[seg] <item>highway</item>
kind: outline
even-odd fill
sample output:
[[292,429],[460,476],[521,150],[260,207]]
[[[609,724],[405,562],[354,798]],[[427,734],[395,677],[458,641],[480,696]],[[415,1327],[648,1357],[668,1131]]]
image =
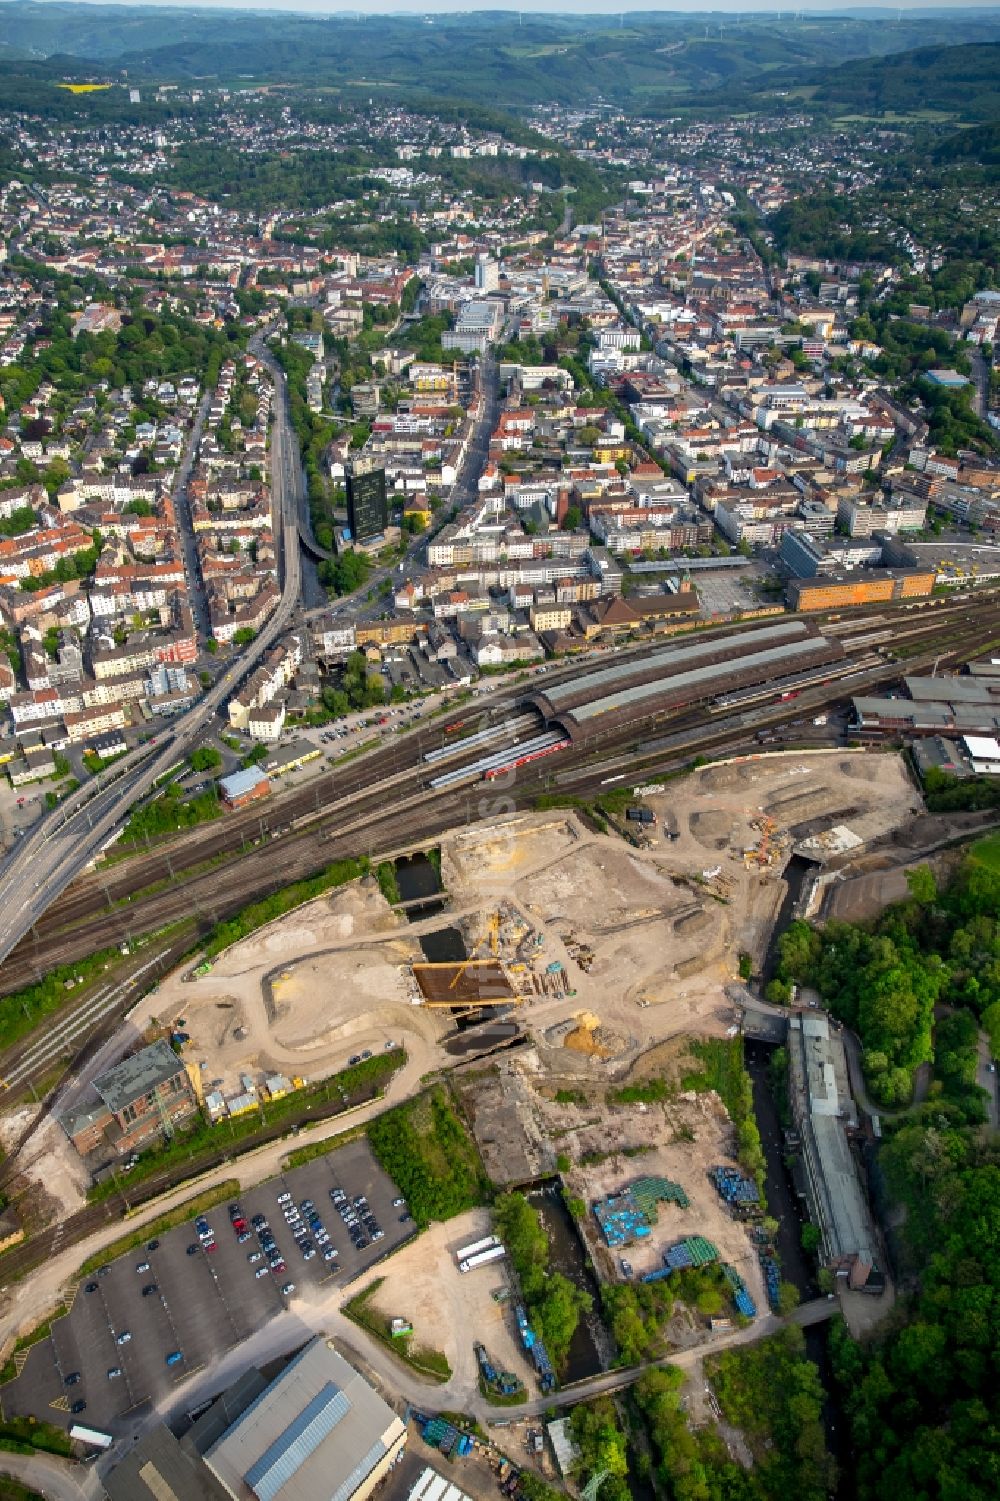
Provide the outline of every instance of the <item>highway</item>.
[[182,759],[205,733],[215,715],[287,627],[300,595],[301,565],[298,537],[301,478],[297,442],[290,428],[284,374],[261,344],[255,350],[273,375],[275,393],[271,456],[272,493],[282,576],[282,595],[277,609],[252,643],[225,669],[211,689],[188,712],[78,790],[51,812],[0,868],[0,963],[68,886],[81,873],[123,822],[131,806]]

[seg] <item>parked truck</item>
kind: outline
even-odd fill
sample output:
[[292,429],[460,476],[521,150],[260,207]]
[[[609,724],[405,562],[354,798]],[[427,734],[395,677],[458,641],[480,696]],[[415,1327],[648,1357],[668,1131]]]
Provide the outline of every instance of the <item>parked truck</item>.
[[456,1260],[462,1261],[500,1244],[499,1237],[493,1233],[461,1248],[456,1253]]
[[459,1271],[465,1273],[500,1259],[505,1255],[505,1247],[499,1243],[474,1255],[459,1261]]

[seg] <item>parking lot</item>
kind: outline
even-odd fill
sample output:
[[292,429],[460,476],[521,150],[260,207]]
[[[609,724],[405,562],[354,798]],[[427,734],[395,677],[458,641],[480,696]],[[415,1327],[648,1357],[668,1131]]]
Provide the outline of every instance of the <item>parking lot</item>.
[[[399,1194],[362,1139],[245,1193],[238,1202],[248,1226],[241,1244],[225,1203],[208,1213],[201,1235],[192,1221],[132,1251],[81,1281],[70,1314],[55,1321],[49,1337],[32,1348],[20,1375],[0,1390],[4,1414],[29,1416],[67,1426],[76,1420],[117,1434],[128,1414],[143,1408],[263,1326],[307,1288],[337,1292],[414,1232],[403,1205],[393,1205]],[[383,1237],[369,1240],[359,1213],[359,1233],[368,1243],[358,1250],[329,1194],[341,1188],[349,1203],[363,1195]],[[284,1270],[269,1265],[269,1236],[282,1259]],[[283,1211],[294,1204],[300,1217],[294,1225],[287,1224]],[[295,1239],[295,1230],[314,1252],[307,1260]],[[318,1215],[322,1230],[308,1226],[308,1213]],[[255,1216],[264,1216],[269,1229],[252,1227]],[[302,1200],[313,1200],[314,1211],[302,1211]],[[338,1253],[324,1261],[324,1250]],[[278,1194],[292,1197],[279,1204]]]

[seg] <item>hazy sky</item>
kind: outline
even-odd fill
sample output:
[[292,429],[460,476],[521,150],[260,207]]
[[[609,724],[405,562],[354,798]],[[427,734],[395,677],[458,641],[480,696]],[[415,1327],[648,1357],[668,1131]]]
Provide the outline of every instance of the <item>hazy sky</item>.
[[[668,11],[764,13],[859,13],[868,8],[895,12],[893,0],[882,0],[869,6],[854,0],[838,5],[835,0],[791,0],[784,6],[774,0],[352,0],[274,0],[74,0],[75,3],[142,5],[160,4],[196,8],[225,8],[243,10],[291,11],[316,14],[407,13],[422,15],[476,11],[518,11],[526,15],[534,13],[593,14],[613,16],[649,11]],[[909,0],[903,7],[905,13],[922,9],[999,9],[1000,0]]]

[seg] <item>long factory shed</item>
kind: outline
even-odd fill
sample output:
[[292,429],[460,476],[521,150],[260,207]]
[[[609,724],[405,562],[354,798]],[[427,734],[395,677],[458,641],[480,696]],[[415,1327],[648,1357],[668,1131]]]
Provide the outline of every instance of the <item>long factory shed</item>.
[[781,678],[810,668],[843,661],[844,646],[817,633],[806,621],[784,621],[722,637],[716,636],[686,644],[676,643],[641,658],[625,661],[531,695],[523,701],[539,711],[547,725],[562,727],[573,741],[608,722],[606,715],[629,720],[648,718],[672,708],[681,708],[710,700],[722,693],[759,684],[780,685]]

